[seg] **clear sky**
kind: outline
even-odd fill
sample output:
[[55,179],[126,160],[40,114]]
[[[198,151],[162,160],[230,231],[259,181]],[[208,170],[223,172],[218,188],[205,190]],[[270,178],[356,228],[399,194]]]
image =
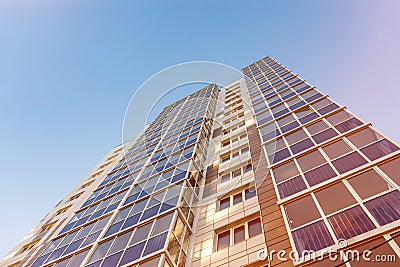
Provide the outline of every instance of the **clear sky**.
[[400,2],[382,0],[338,1],[236,1],[156,1],[50,0],[0,0],[0,148],[1,189],[0,200],[0,257],[4,256],[77,182],[81,180],[110,149],[121,142],[121,127],[125,109],[136,88],[154,73],[174,64],[196,60],[214,61],[241,68],[267,55],[271,55],[320,89],[395,140],[400,141],[399,107],[400,61],[400,15]]

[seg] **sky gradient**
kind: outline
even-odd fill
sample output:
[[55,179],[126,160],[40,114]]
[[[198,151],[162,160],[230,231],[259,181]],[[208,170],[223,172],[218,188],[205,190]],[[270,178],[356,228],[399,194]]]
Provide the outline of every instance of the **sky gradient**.
[[396,142],[400,141],[399,107],[400,61],[400,32],[399,1],[338,0],[334,1],[250,1],[234,3],[230,1],[173,1],[166,3],[151,1],[112,1],[94,0],[83,1],[69,0],[0,0],[0,116],[1,120],[0,143],[2,150],[0,158],[1,180],[0,208],[1,212],[0,243],[0,257],[4,256],[18,241],[44,217],[47,212],[83,178],[110,149],[121,142],[122,124],[125,110],[135,90],[150,76],[167,67],[184,62],[198,60],[220,62],[239,69],[263,57],[270,55],[365,120],[372,121],[374,126]]

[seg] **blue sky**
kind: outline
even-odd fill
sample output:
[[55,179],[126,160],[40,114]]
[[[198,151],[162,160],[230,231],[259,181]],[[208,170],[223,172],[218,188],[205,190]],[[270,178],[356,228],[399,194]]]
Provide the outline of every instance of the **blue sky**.
[[0,245],[1,258],[114,146],[121,142],[121,126],[125,110],[134,91],[151,75],[174,64],[196,60],[216,61],[239,69],[267,55],[271,55],[365,120],[372,121],[374,126],[399,143],[400,129],[397,117],[399,113],[400,53],[400,18],[397,14],[400,6],[399,1],[307,1],[208,1],[97,1],[1,0],[0,5],[0,143],[2,150],[0,158],[1,180],[0,208],[1,212]]

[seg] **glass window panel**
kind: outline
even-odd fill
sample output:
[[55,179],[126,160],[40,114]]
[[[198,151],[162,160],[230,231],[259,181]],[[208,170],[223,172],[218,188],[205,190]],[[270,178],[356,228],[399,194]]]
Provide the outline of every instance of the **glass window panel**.
[[220,210],[222,210],[228,208],[230,205],[230,197],[228,197],[226,198],[221,200],[220,203]]
[[[158,258],[155,258],[140,264],[139,267],[153,267],[158,266],[160,259],[160,257],[156,257]],[[164,266],[164,267],[168,267],[170,266],[167,261],[165,261]]]
[[332,100],[331,102],[328,98],[324,98],[326,99],[323,99],[311,105],[316,109],[319,109],[328,105],[332,103]]
[[185,226],[181,218],[178,215],[178,219],[177,219],[173,233],[175,237],[179,240],[181,240],[183,232],[185,228]]
[[260,128],[261,135],[265,135],[271,132],[274,132],[277,128],[277,127],[275,123],[272,123],[268,124]]
[[334,143],[323,148],[324,152],[327,154],[330,159],[334,159],[338,157],[351,151],[352,151],[351,147],[347,144],[346,143],[344,140],[340,139]]
[[368,171],[354,177],[348,180],[351,185],[362,199],[364,199],[385,191],[391,189],[391,187],[374,169]]
[[290,146],[291,149],[293,154],[297,154],[298,153],[314,146],[314,145],[310,138],[308,138],[306,139],[301,141],[297,143]]
[[242,192],[239,193],[234,195],[233,198],[233,205],[237,204],[241,202],[242,202]]
[[397,190],[374,199],[364,203],[367,208],[378,222],[382,226],[400,219],[400,192]]
[[245,190],[245,198],[246,200],[251,198],[255,196],[256,196],[256,192],[255,187],[252,187]]
[[81,246],[82,247],[83,247],[87,245],[91,244],[97,239],[101,232],[102,231],[97,231],[97,232],[90,234],[85,240]]
[[118,213],[114,221],[115,222],[119,222],[117,221],[123,220],[127,217],[130,211],[130,209],[131,207],[127,208],[126,208],[122,210],[119,212]]
[[329,128],[329,127],[324,121],[320,121],[318,122],[313,124],[305,128],[310,132],[313,135]]
[[113,234],[119,231],[121,228],[124,222],[125,221],[121,221],[115,224],[111,225],[106,234],[106,236],[112,235]]
[[279,167],[274,168],[273,170],[274,176],[276,183],[279,183],[284,181],[290,178],[299,174],[299,172],[296,165],[295,165],[294,161],[291,161]]
[[174,214],[175,213],[171,213],[169,214],[158,219],[157,219],[152,232],[152,236],[154,236],[158,234],[168,230],[171,225]]
[[217,250],[221,250],[229,246],[230,244],[230,230],[223,232],[219,234],[218,233]]
[[133,207],[130,213],[130,215],[132,215],[143,211],[147,203],[148,199],[146,199],[136,203]]
[[400,185],[400,158],[397,158],[378,166],[380,167],[379,168],[385,172],[393,181],[397,183],[397,185]]
[[341,182],[322,190],[315,193],[315,195],[321,207],[325,214],[330,214],[339,210],[343,209],[356,203],[356,201],[352,195],[348,190],[344,184]]
[[248,222],[248,232],[249,238],[251,238],[257,235],[262,233],[262,229],[261,222],[260,218],[258,218]]
[[284,117],[278,120],[277,121],[278,125],[281,126],[285,125],[293,121],[295,121],[295,120],[294,116],[290,114],[290,115]]
[[362,122],[355,118],[352,118],[335,126],[335,127],[339,132],[343,133],[348,131],[361,125],[362,125]]
[[241,176],[241,169],[239,169],[232,172],[232,178],[236,178]]
[[279,194],[282,199],[289,196],[306,189],[307,187],[302,177],[300,175],[296,177],[288,180],[287,180],[284,182],[277,185]]
[[133,232],[134,231],[131,231],[124,234],[117,237],[116,237],[115,241],[112,246],[107,255],[110,255],[123,249],[127,246],[129,240]]
[[327,218],[332,227],[338,239],[349,239],[356,236],[374,229],[376,228],[372,222],[365,213],[360,206],[356,206]]
[[328,129],[324,131],[312,136],[312,137],[317,144],[321,143],[334,137],[338,135],[335,131],[334,129]]
[[81,230],[78,235],[75,236],[74,241],[80,239],[82,237],[86,237],[92,229],[94,227],[95,223],[91,223],[93,224],[88,225],[81,229]]
[[353,118],[354,117],[345,111],[341,111],[339,112],[334,114],[326,118],[332,125],[336,125],[349,119]]
[[141,255],[144,249],[145,243],[147,242],[142,242],[140,243],[135,245],[131,247],[126,250],[120,263],[119,266],[121,266],[138,259]]
[[245,240],[245,228],[244,226],[240,226],[240,227],[234,229],[234,244],[236,244]]
[[134,234],[130,243],[131,244],[132,244],[143,241],[143,240],[147,239],[148,236],[152,225],[152,223],[148,223],[148,224],[142,226],[136,229],[136,230]]
[[367,163],[367,159],[366,161],[359,153],[355,152],[353,152],[343,157],[333,161],[332,163],[337,170],[338,170],[340,174],[342,174],[350,170],[354,169]]
[[167,239],[168,233],[169,232],[164,232],[166,233],[161,234],[150,239],[149,240],[144,251],[143,256],[148,255],[161,249],[165,246],[165,243]]
[[365,146],[378,140],[382,139],[382,137],[373,130],[369,128],[368,128],[358,132],[347,137],[356,147],[360,148]]
[[64,260],[60,262],[59,262],[52,267],[66,267],[69,262],[71,259],[72,258],[68,258]]
[[132,216],[128,218],[127,218],[122,227],[122,229],[125,229],[138,223],[139,219],[141,214],[136,214]]
[[285,133],[293,129],[294,129],[300,125],[297,121],[294,121],[281,127],[282,134],[283,133]]
[[290,146],[291,145],[295,143],[308,137],[304,130],[301,129],[293,133],[286,136],[285,137]]
[[294,112],[298,118],[301,118],[314,112],[309,108],[311,107],[306,106],[308,107],[304,107],[300,109],[298,109],[298,110]]
[[326,226],[322,220],[317,222],[316,222],[301,228],[292,232],[294,241],[296,248],[297,252],[301,255],[305,250],[310,250],[317,251],[330,246],[334,244],[333,239],[329,233]]
[[226,174],[224,174],[221,178],[221,183],[223,183],[230,180],[230,173]]
[[318,150],[316,150],[301,157],[297,159],[298,162],[300,167],[304,172],[309,170],[322,164],[326,163],[326,160]]
[[282,150],[281,150],[272,155],[271,154],[268,158],[271,164],[273,164],[277,162],[281,161],[289,157],[290,157],[290,153],[288,149],[284,149]]
[[89,249],[87,250],[75,255],[72,259],[68,266],[69,267],[79,266],[83,261],[85,257],[86,257],[90,250]]
[[[321,217],[321,216],[311,196],[307,196],[300,199],[290,203],[284,206],[290,227],[293,229],[317,219]],[[307,207],[307,212],[303,212],[305,207]]]
[[274,153],[279,150],[286,147],[286,145],[283,139],[284,138],[278,138],[278,139],[271,142],[266,145],[265,146],[266,150],[268,155]]
[[94,262],[104,257],[109,249],[111,245],[114,240],[115,239],[112,239],[108,241],[99,245],[92,256],[89,262],[90,263]]
[[247,173],[247,172],[252,170],[252,165],[253,164],[249,163],[244,167],[243,172],[243,173]]
[[332,168],[329,164],[325,164],[305,173],[304,175],[306,179],[310,186],[313,186],[320,183],[328,180],[336,176],[336,174]]
[[84,240],[84,238],[81,239],[71,243],[65,251],[64,251],[63,255],[65,255],[77,250],[80,246]]
[[102,264],[102,266],[106,267],[107,266],[118,266],[118,263],[122,255],[123,251],[120,251],[120,252],[110,256],[106,258],[105,259]]
[[390,154],[400,149],[397,146],[385,139],[377,142],[361,149],[361,152],[366,156],[372,161]]

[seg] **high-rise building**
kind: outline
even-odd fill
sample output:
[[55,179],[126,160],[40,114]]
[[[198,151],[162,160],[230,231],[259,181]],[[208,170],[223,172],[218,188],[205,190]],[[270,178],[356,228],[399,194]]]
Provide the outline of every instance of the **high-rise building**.
[[400,148],[394,142],[276,61],[269,56],[242,69],[244,77],[221,88],[212,84],[166,107],[144,130],[139,136],[116,147],[1,261],[0,266],[69,267],[82,266],[93,267],[132,266],[137,267],[170,266],[248,266],[398,266],[400,253]]

